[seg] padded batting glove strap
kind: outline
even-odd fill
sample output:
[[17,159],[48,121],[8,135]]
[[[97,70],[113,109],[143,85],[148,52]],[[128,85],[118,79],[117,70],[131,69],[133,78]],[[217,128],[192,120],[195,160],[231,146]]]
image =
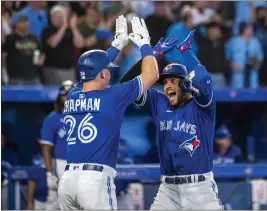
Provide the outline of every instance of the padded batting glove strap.
[[57,177],[50,172],[47,172],[46,176],[48,188],[53,190],[57,190],[58,186],[58,181]]
[[149,33],[146,26],[144,19],[141,19],[141,21],[138,17],[134,17],[131,21],[132,25],[132,31],[134,32],[129,35],[129,39],[130,39],[140,48],[144,45],[150,45],[150,39]]
[[126,18],[122,15],[117,18],[116,21],[116,25],[115,38],[111,44],[111,45],[119,50],[122,50],[124,46],[125,46],[129,43],[128,32],[127,22]]

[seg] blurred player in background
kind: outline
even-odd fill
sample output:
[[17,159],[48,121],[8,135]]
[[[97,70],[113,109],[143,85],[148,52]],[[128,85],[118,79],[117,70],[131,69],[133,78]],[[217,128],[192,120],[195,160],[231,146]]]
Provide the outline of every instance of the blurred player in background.
[[217,130],[215,134],[215,151],[213,160],[213,164],[231,164],[244,161],[241,150],[238,146],[233,144],[232,141],[232,135],[231,133],[226,126],[225,127],[224,125],[217,129]]
[[[118,210],[134,210],[134,202],[131,194],[129,191],[129,187],[130,181],[124,180],[120,180],[116,179],[115,182],[116,190],[117,202],[118,206]],[[120,143],[119,153],[118,157],[117,164],[134,164],[133,160],[130,158],[129,154],[129,150],[125,145],[124,140],[121,140]]]
[[49,206],[53,204],[52,201],[54,202],[56,209],[56,205],[58,181],[63,174],[66,164],[66,142],[65,137],[66,133],[63,127],[63,113],[64,104],[66,97],[67,93],[74,87],[73,81],[63,81],[60,86],[59,94],[55,103],[55,110],[53,111],[44,119],[43,124],[41,131],[41,138],[42,150],[44,162],[47,172],[47,184],[49,189],[48,198]]
[[8,179],[7,170],[12,167],[16,166],[19,164],[17,155],[15,151],[11,148],[7,146],[7,142],[8,128],[6,124],[2,122],[1,129],[1,209],[3,210],[7,210],[8,208]]
[[[143,107],[149,112],[158,128],[158,133],[159,141],[158,145],[161,173],[161,184],[157,195],[150,209],[224,209],[218,197],[218,190],[214,180],[212,171],[213,161],[213,142],[215,123],[215,118],[216,104],[213,98],[213,90],[212,79],[210,75],[204,67],[200,63],[192,51],[192,43],[194,32],[193,30],[184,41],[176,47],[182,54],[185,66],[175,63],[167,65],[161,73],[159,82],[163,84],[164,94],[150,88],[135,104]],[[124,78],[134,75],[132,70]]]
[[[46,205],[47,201],[48,190],[46,178],[44,177],[40,177],[40,178],[33,180],[29,180],[28,183],[28,202],[27,209],[30,210],[34,209],[37,210],[46,210],[48,206]],[[32,166],[34,167],[41,168],[45,168],[44,162],[43,158],[42,153],[38,153],[34,155],[32,161]]]
[[[115,166],[117,162],[119,145],[120,131],[122,121],[126,108],[136,100],[138,100],[147,89],[159,79],[157,63],[150,45],[150,37],[144,21],[136,17],[132,18],[132,28],[133,32],[128,37],[126,17],[120,16],[116,21],[116,27],[115,38],[111,46],[107,52],[100,50],[94,50],[86,52],[79,57],[78,62],[78,70],[83,87],[74,89],[68,94],[65,104],[64,111],[64,117],[65,127],[68,135],[67,139],[67,165],[64,173],[60,180],[58,192],[59,196],[60,209],[117,209],[117,205],[114,181],[116,174]],[[110,80],[112,72],[119,67],[112,63],[115,59],[122,48],[128,44],[129,39],[139,46],[143,60],[141,69],[142,73],[137,77],[132,80],[122,84],[110,86]]]

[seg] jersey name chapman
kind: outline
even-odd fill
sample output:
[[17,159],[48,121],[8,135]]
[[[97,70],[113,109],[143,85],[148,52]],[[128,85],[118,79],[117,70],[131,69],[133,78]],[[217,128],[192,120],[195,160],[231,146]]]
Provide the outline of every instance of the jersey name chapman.
[[86,112],[95,111],[99,111],[100,107],[100,98],[84,98],[82,99],[69,99],[65,101],[64,108],[64,113],[75,112]]

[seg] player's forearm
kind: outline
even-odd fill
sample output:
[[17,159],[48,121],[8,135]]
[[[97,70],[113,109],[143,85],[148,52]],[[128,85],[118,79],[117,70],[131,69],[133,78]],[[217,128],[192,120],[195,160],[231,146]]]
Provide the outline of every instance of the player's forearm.
[[194,53],[191,49],[185,49],[187,50],[182,50],[181,52],[182,54],[182,58],[187,69],[189,73],[197,68],[196,67],[196,66],[201,64],[199,60],[197,58]]
[[29,180],[28,183],[28,196],[27,200],[28,204],[28,207],[32,207],[30,206],[32,205],[34,200],[35,186],[35,182],[31,180]]
[[156,59],[152,50],[150,46],[146,44],[147,45],[142,46],[141,49],[141,54],[143,59],[142,61],[141,72],[140,77],[143,83],[143,92],[142,94],[154,84],[159,79],[159,75],[158,66]]
[[111,45],[109,49],[106,51],[112,63],[113,62],[114,62],[116,58],[120,52],[120,50],[115,47],[114,47]]
[[51,152],[52,146],[45,144],[42,145],[42,150],[44,162],[47,172],[51,172],[53,171],[52,164],[52,159]]

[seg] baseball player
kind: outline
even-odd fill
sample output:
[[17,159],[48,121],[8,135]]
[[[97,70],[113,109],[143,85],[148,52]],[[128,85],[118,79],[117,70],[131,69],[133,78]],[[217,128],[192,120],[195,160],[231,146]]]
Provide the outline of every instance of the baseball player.
[[[136,104],[147,110],[152,117],[158,129],[159,142],[158,147],[160,161],[161,179],[161,184],[157,195],[150,209],[224,209],[218,197],[218,190],[215,182],[213,178],[212,168],[213,152],[213,142],[215,122],[215,112],[216,104],[213,95],[213,88],[211,76],[194,55],[191,45],[194,33],[193,30],[184,41],[176,47],[182,53],[185,66],[176,63],[167,65],[163,70],[159,81],[163,84],[164,94],[153,89],[147,90]],[[123,79],[135,74],[130,73]]]
[[[30,210],[34,209],[37,210],[44,210],[47,208],[46,204],[48,192],[47,182],[45,179],[39,178],[40,179],[30,180],[28,182],[28,204],[27,209]],[[43,154],[39,153],[35,155],[34,155],[32,160],[32,164],[34,167],[45,168],[45,167],[42,155]]]
[[53,111],[44,119],[41,131],[41,140],[43,157],[46,169],[47,169],[47,184],[49,189],[48,194],[48,201],[47,205],[47,209],[54,209],[58,208],[57,201],[56,203],[57,198],[57,194],[58,180],[63,174],[66,164],[66,143],[65,139],[66,133],[63,127],[63,113],[62,115],[65,99],[67,94],[74,86],[73,82],[68,80],[69,81],[63,81],[60,86],[59,94],[55,103],[55,110]]
[[[86,52],[80,56],[77,63],[77,67],[81,80],[83,83],[81,88],[73,89],[67,96],[64,108],[64,123],[67,134],[67,165],[64,173],[60,180],[58,190],[60,209],[117,209],[117,205],[114,181],[116,175],[115,166],[117,162],[119,143],[121,123],[127,106],[140,98],[159,78],[157,63],[150,45],[150,38],[144,20],[136,17],[132,18],[132,33],[128,35],[127,30],[127,20],[121,15],[116,21],[116,27],[115,38],[108,52],[100,50],[93,50]],[[109,86],[111,72],[119,67],[112,63],[116,57],[118,52],[127,44],[130,39],[139,46],[143,60],[142,63],[141,74],[130,81],[120,84]]]

